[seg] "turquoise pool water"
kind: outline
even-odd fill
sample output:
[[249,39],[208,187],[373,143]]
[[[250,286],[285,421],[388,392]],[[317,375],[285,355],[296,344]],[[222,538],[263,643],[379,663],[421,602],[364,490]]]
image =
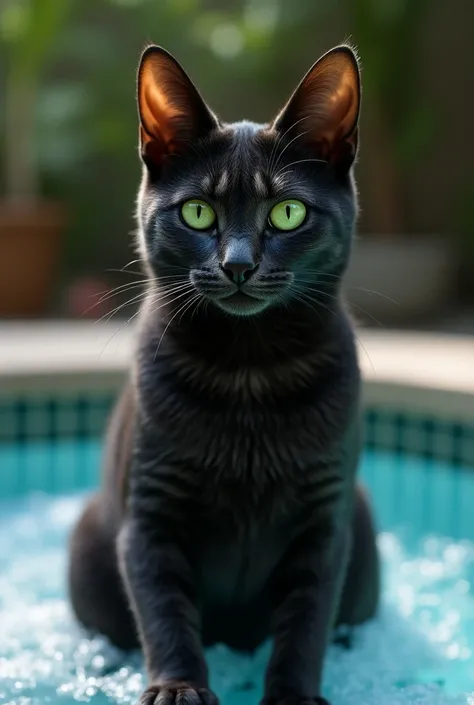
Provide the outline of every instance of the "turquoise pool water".
[[[358,631],[353,651],[330,647],[325,670],[325,693],[334,705],[427,705],[474,705],[474,471],[416,458],[373,451],[365,454],[360,474],[372,492],[380,530],[379,540],[384,572],[384,598],[380,618]],[[0,447],[0,705],[24,705],[89,703],[134,703],[144,684],[141,656],[123,656],[100,638],[89,639],[74,623],[65,598],[64,573],[68,532],[84,500],[84,492],[96,484],[101,444],[94,441],[71,442],[57,441],[53,447],[42,442]],[[220,646],[209,652],[212,682],[224,705],[257,705],[268,645],[252,659],[236,656]]]

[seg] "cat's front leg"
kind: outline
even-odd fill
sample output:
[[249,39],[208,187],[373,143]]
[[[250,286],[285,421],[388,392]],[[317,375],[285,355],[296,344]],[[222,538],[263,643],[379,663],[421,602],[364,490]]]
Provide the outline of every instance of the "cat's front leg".
[[217,699],[208,687],[208,673],[199,633],[199,616],[196,604],[196,591],[193,573],[183,550],[176,541],[176,535],[170,522],[150,523],[145,513],[138,516],[131,516],[122,530],[119,542],[119,550],[122,574],[126,585],[145,657],[150,684],[142,695],[140,703],[146,705],[217,705]]
[[334,623],[347,563],[349,532],[342,528],[335,534],[331,529],[324,536],[324,530],[312,529],[293,543],[278,569],[272,587],[272,596],[275,607],[273,617],[273,649],[266,673],[263,705],[328,705],[320,693],[323,662],[331,630]]

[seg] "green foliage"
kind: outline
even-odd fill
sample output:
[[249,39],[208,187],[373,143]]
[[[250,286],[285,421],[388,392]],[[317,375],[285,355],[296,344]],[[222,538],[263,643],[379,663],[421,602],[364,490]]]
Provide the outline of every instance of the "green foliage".
[[4,0],[0,13],[0,37],[2,53],[5,58],[4,96],[5,104],[5,120],[3,124],[5,164],[4,168],[7,191],[10,198],[35,198],[39,180],[36,145],[42,142],[36,139],[36,120],[37,98],[48,63],[54,54],[55,40],[64,27],[71,8],[71,0]]
[[27,164],[33,143],[35,162],[29,166],[39,172],[38,189],[68,199],[74,212],[67,253],[72,267],[82,267],[121,264],[129,252],[131,213],[140,166],[137,156],[137,118],[135,102],[135,74],[138,57],[145,44],[153,41],[166,47],[181,61],[218,114],[225,120],[244,117],[267,121],[281,106],[295,85],[295,79],[324,51],[345,36],[352,36],[362,56],[364,88],[367,102],[380,102],[390,126],[398,166],[410,165],[429,146],[438,127],[435,113],[417,92],[417,76],[413,70],[420,28],[430,3],[426,0],[219,0],[0,0],[0,53],[0,83],[2,70],[8,97],[24,90],[32,94],[34,119],[25,125],[33,135],[20,152],[15,145],[14,162],[22,155]]
[[344,9],[347,15],[351,29],[354,33],[362,59],[363,68],[364,88],[369,100],[376,101],[392,131],[395,143],[395,156],[404,167],[417,159],[430,144],[436,129],[433,108],[424,104],[418,89],[419,76],[417,71],[419,43],[430,0],[345,0]]
[[42,74],[47,64],[48,59],[52,56],[57,36],[63,30],[72,6],[71,0],[4,0],[4,4],[0,10],[0,37],[6,45],[8,60],[8,67],[14,81],[27,81],[29,85],[37,80]]

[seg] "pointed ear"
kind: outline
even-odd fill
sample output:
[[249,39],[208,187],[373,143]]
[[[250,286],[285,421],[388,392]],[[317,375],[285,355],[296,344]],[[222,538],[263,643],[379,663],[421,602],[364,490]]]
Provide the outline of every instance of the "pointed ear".
[[217,126],[217,120],[206,105],[193,84],[176,60],[162,48],[155,46],[149,46],[142,55],[138,72],[138,105],[140,120],[140,149],[143,160],[149,168],[159,169],[168,155],[185,151],[188,144],[203,136]]
[[273,124],[273,128],[282,134],[287,130],[289,139],[299,136],[304,144],[318,157],[333,164],[340,171],[347,172],[354,161],[357,149],[357,131],[361,95],[359,65],[355,54],[349,46],[340,46],[331,50],[316,62],[302,80],[286,105]]

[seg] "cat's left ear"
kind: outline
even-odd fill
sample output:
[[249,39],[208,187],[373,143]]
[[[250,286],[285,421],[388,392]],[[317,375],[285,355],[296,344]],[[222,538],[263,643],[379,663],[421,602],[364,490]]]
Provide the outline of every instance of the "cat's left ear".
[[155,46],[149,46],[142,55],[138,72],[138,104],[140,119],[140,147],[143,160],[149,168],[160,169],[167,156],[185,151],[195,141],[204,136],[217,126],[217,120],[210,110],[189,78],[176,60],[162,48]]
[[340,171],[347,173],[357,155],[358,123],[361,95],[360,76],[358,62],[355,54],[349,46],[341,46],[333,49],[317,61],[304,77],[286,105],[273,124],[273,128],[282,134],[286,131],[289,139],[295,138],[295,144],[301,140],[315,156],[331,163]]

